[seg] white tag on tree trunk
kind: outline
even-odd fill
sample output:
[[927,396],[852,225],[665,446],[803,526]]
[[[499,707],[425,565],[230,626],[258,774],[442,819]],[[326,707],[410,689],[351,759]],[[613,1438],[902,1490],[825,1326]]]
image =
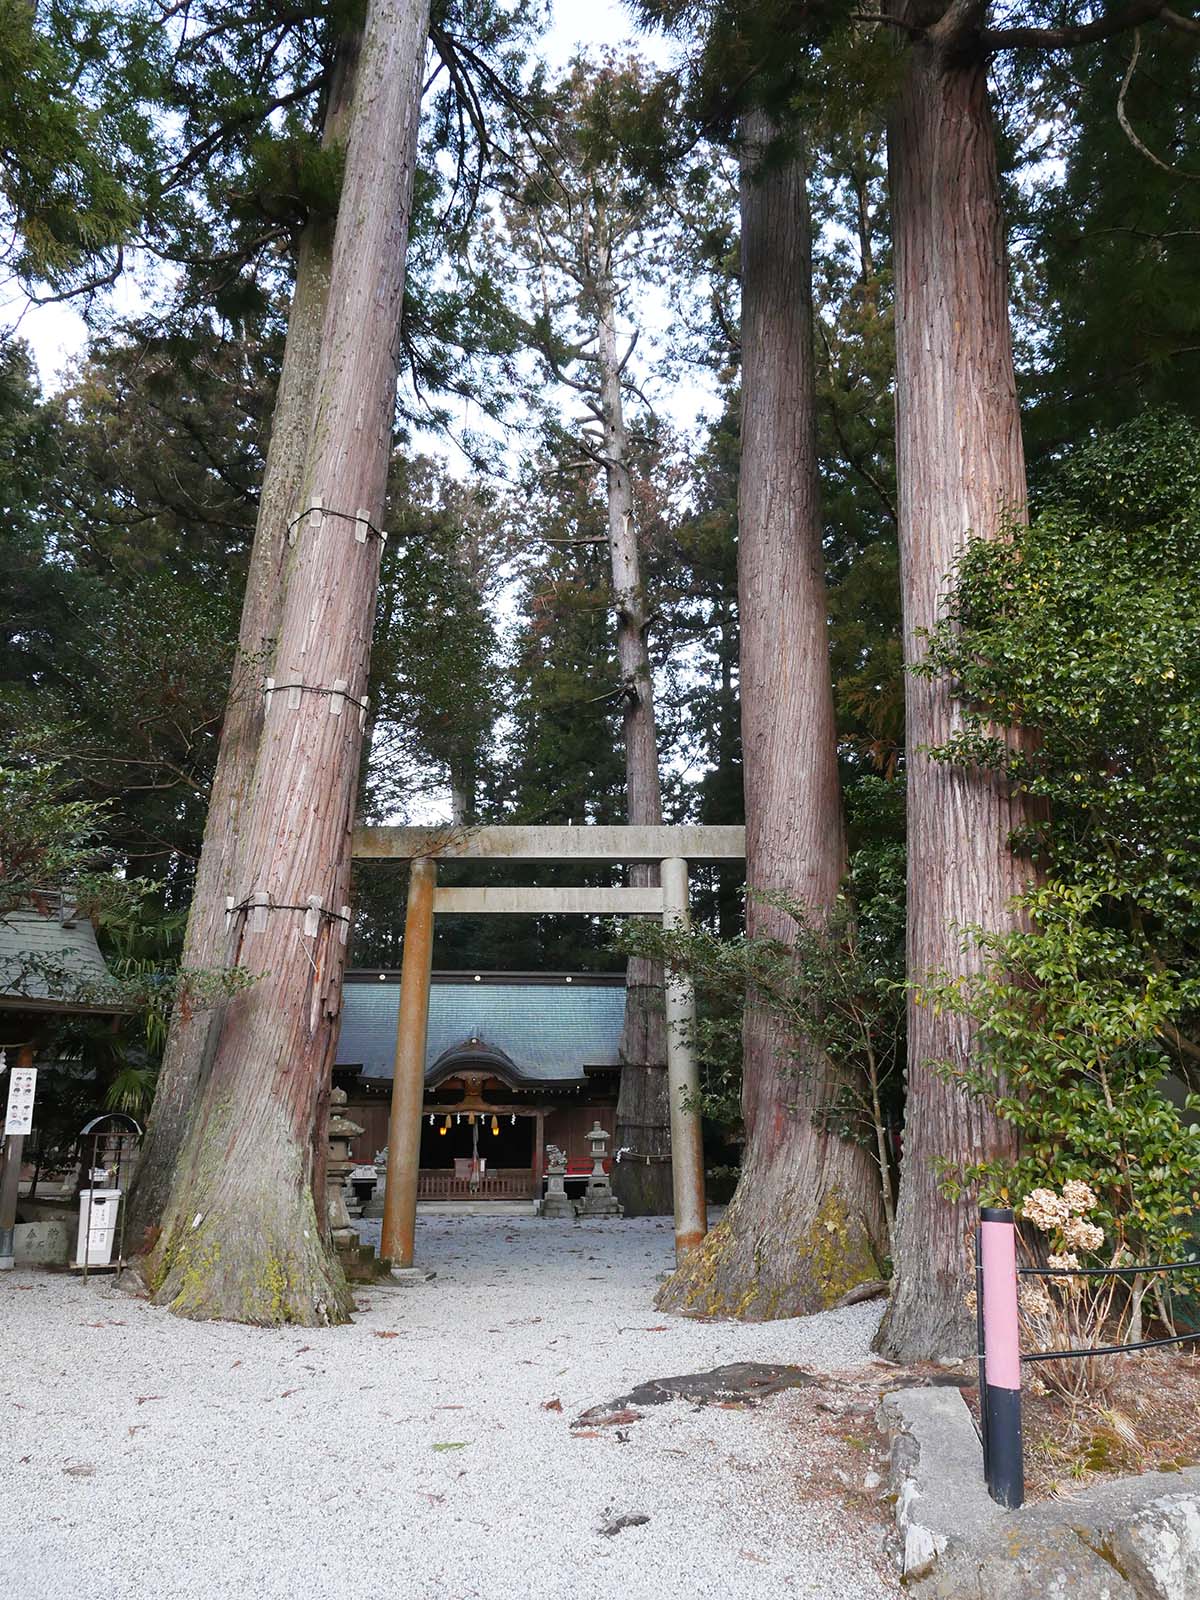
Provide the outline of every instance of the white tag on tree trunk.
[[370,520],[367,512],[361,508],[356,512],[355,521],[355,541],[361,544],[366,543],[370,527]]
[[359,728],[360,732],[364,730],[369,706],[369,697],[364,696],[359,708]]
[[266,931],[269,902],[269,897],[265,891],[254,891],[250,897],[250,907],[248,921],[248,932],[253,933],[261,933]]
[[293,681],[285,686],[288,694],[287,703],[288,709],[299,709],[301,702],[302,692],[304,684],[303,673],[298,669],[293,669]]
[[343,905],[340,909],[340,941],[342,945],[347,945],[350,924],[351,909],[349,905]]
[[264,697],[264,714],[270,710],[271,702],[271,697],[275,688],[275,679],[269,676],[265,678],[263,693]]
[[234,896],[226,896],[225,925],[226,933],[230,930],[232,923],[236,902]]
[[311,895],[307,897],[307,908],[304,918],[303,932],[306,937],[316,937],[319,931],[322,909],[322,901],[320,896]]
[[348,688],[348,680],[340,679],[335,679],[329,697],[329,713],[334,716],[338,716],[342,714]]

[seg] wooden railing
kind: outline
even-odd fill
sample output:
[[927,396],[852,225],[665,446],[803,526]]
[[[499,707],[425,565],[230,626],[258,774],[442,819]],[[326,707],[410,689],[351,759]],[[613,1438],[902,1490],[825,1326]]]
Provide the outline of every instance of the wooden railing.
[[467,1177],[459,1177],[451,1169],[441,1170],[422,1169],[419,1174],[418,1187],[418,1200],[519,1200],[532,1199],[535,1194],[535,1179],[532,1169],[503,1169],[487,1170],[474,1181]]

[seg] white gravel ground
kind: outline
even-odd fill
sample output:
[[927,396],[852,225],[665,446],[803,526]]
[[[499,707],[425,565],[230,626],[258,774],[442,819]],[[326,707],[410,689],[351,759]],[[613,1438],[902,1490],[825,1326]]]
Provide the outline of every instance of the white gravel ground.
[[[593,1600],[774,1600],[873,1600],[899,1591],[878,1574],[878,1529],[858,1525],[827,1499],[806,1499],[805,1450],[787,1392],[750,1411],[660,1406],[629,1427],[573,1436],[572,1418],[646,1380],[743,1360],[794,1362],[833,1371],[863,1364],[879,1310],[867,1305],[808,1319],[754,1325],[704,1324],[654,1313],[651,1296],[671,1254],[669,1227],[660,1221],[568,1224],[509,1217],[428,1217],[419,1223],[419,1258],[439,1275],[421,1288],[362,1291],[354,1325],[324,1332],[272,1331],[180,1321],[120,1292],[109,1282],[18,1270],[0,1279],[0,1594],[7,1600],[175,1600],[237,1596],[239,1600]],[[651,1519],[608,1536],[600,1528],[627,1514]]]

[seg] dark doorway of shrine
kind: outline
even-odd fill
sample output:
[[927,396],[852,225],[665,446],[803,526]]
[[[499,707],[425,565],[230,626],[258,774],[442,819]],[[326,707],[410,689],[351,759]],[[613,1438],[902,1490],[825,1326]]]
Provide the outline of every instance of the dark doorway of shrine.
[[476,1115],[473,1122],[467,1114],[427,1113],[421,1136],[420,1164],[422,1171],[452,1168],[459,1162],[472,1160],[476,1154],[485,1165],[485,1173],[500,1169],[520,1169],[532,1172],[534,1165],[535,1117],[513,1113]]

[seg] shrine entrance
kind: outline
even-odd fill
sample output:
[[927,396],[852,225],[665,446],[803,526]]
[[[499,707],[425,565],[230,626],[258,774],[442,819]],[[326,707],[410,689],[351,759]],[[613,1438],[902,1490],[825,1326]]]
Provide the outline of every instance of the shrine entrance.
[[[498,826],[473,828],[367,827],[354,832],[355,859],[408,859],[410,867],[388,1139],[389,1151],[380,1255],[397,1268],[412,1268],[416,1218],[431,1117],[438,1118],[426,1086],[426,1051],[435,913],[504,914],[660,915],[666,928],[688,926],[688,863],[744,860],[744,828],[735,826],[628,826],[530,827]],[[690,977],[668,974],[664,982],[676,1260],[699,1244],[707,1231],[698,1075],[692,1037],[696,1007]],[[660,869],[660,885],[619,887],[437,887],[437,861],[649,863]],[[467,1112],[466,1127],[475,1129],[469,1163],[486,1139],[469,1117],[500,1116],[500,1110],[476,1101],[442,1109],[444,1133],[431,1135],[440,1141],[464,1123],[443,1120]],[[438,1182],[461,1182],[456,1168]],[[540,1161],[535,1154],[535,1169],[540,1189]]]

